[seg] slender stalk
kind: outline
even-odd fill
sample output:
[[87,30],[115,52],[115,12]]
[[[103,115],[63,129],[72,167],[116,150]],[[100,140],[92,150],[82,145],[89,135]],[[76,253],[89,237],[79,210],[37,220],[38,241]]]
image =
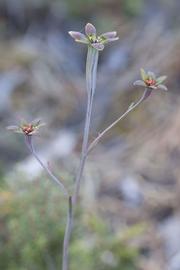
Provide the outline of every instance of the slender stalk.
[[88,49],[86,67],[86,80],[87,96],[88,94],[87,101],[87,107],[85,123],[83,139],[81,155],[81,158],[79,168],[76,176],[75,183],[75,189],[73,198],[73,202],[76,206],[77,199],[79,194],[81,181],[84,168],[87,155],[88,143],[90,127],[93,102],[93,101],[96,85],[96,78],[97,70],[98,58],[99,52],[95,49],[90,46],[89,45]]
[[[87,155],[88,142],[91,118],[93,101],[96,83],[97,64],[98,62],[98,51],[94,49],[89,46],[88,49],[86,67],[86,75],[87,99],[87,107],[85,125],[84,131],[82,148],[81,157],[79,168],[76,176],[75,183],[75,188],[73,198],[74,208],[75,207],[79,193],[80,188],[80,184],[84,168]],[[64,239],[63,248],[63,253],[62,270],[68,270],[69,264],[69,255],[68,257],[69,249],[69,244],[73,227],[73,217],[72,198],[70,197],[69,196],[68,210],[67,221]]]
[[73,219],[72,198],[73,197],[69,196],[68,203],[68,209],[67,220],[65,233],[64,237],[63,248],[62,267],[62,270],[68,270],[69,264],[69,245],[72,229],[73,223]]
[[130,112],[136,108],[138,106],[149,96],[150,92],[150,90],[146,89],[145,90],[143,94],[139,100],[135,103],[132,103],[129,107],[125,113],[124,113],[110,125],[103,131],[99,134],[89,146],[87,152],[87,156],[90,153],[100,140],[108,131],[112,128],[121,120],[126,116],[127,116],[129,112]]
[[62,190],[64,194],[64,195],[69,197],[68,191],[67,190],[63,183],[60,181],[59,180],[51,171],[48,167],[48,166],[45,165],[38,156],[34,148],[33,142],[32,138],[33,136],[26,135],[25,137],[25,141],[28,148],[32,154],[41,166],[55,183],[59,185]]

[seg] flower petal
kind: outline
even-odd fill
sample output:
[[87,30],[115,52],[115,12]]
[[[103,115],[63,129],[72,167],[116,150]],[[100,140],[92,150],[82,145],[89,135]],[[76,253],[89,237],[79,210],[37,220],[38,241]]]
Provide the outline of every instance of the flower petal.
[[144,81],[148,78],[147,74],[143,68],[141,68],[140,71],[142,80]]
[[14,125],[6,127],[7,130],[17,133],[21,133],[22,135],[23,132],[21,128],[22,127],[16,126],[12,126]]
[[79,43],[85,44],[89,44],[88,40],[87,39],[85,40],[76,40],[78,39],[74,40]]
[[160,84],[165,81],[163,80],[166,80],[167,76],[161,76],[156,79],[157,84]]
[[111,42],[115,41],[119,39],[119,37],[114,37],[116,38],[109,38],[108,37],[107,42]]
[[161,89],[165,91],[168,91],[168,89],[165,85],[161,84],[160,84],[156,87],[159,89]]
[[34,126],[33,127],[37,129],[47,124],[43,123],[45,122],[41,122],[41,119],[38,118],[34,120],[30,123]]
[[34,126],[34,127],[39,126],[40,122],[41,124],[41,119],[38,118],[34,120],[30,123]]
[[13,125],[9,126],[7,126],[6,129],[10,131],[16,131],[20,129],[19,126]]
[[83,43],[88,44],[88,41],[85,35],[79,32],[74,31],[70,31],[67,33],[69,33],[71,37],[75,39],[75,41]]
[[87,23],[85,27],[85,32],[87,36],[92,35],[96,35],[96,28],[94,27],[95,26],[90,23]]
[[136,86],[141,86],[146,87],[146,85],[143,80],[138,80],[134,82],[133,85]]
[[155,74],[153,73],[155,72],[148,71],[147,73],[148,77],[154,79],[155,81],[156,77]]
[[39,123],[38,126],[35,127],[39,129],[39,128],[46,125],[46,123],[42,122],[43,123]]
[[102,51],[104,49],[104,45],[101,43],[93,43],[90,45],[99,51]]
[[34,129],[34,130],[27,134],[28,135],[33,135],[38,133],[40,131],[36,129]]
[[100,35],[100,37],[107,39],[115,38],[117,36],[117,32],[115,31],[111,31],[113,32],[107,32]]
[[147,88],[154,89],[152,90],[157,89],[158,86],[156,85],[149,85],[151,86],[147,86]]

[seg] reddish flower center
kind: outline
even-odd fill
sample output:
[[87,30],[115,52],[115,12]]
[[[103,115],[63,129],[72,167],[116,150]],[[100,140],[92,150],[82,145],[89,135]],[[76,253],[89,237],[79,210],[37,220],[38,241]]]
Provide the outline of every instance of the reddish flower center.
[[154,79],[150,78],[151,79],[146,79],[145,82],[147,86],[153,86],[157,83],[156,82]]
[[22,127],[22,131],[27,135],[28,135],[34,131],[34,128],[32,124],[27,125]]

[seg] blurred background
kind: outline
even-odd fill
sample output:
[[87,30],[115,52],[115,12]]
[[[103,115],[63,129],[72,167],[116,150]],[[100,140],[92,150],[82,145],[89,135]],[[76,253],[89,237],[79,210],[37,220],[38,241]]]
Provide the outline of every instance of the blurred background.
[[96,25],[99,33],[116,30],[120,40],[107,46],[100,56],[97,85],[91,133],[91,140],[129,107],[131,102],[137,100],[142,93],[141,89],[133,87],[132,83],[139,78],[139,69],[151,70],[160,75],[167,75],[168,92],[154,91],[150,98],[106,135],[89,157],[85,170],[81,196],[81,206],[77,214],[74,233],[71,245],[71,269],[100,270],[180,270],[180,264],[180,128],[180,99],[179,95],[180,75],[180,0],[175,0],[35,0],[0,0],[0,192],[0,270],[60,270],[63,235],[65,226],[66,202],[61,193],[47,177],[25,147],[23,136],[9,133],[5,127],[17,123],[23,118],[29,121],[39,117],[47,124],[35,139],[36,148],[43,161],[49,162],[56,175],[62,176],[66,185],[71,189],[79,162],[86,105],[85,72],[86,47],[73,41],[67,32],[71,30],[84,32],[85,23],[90,22]]

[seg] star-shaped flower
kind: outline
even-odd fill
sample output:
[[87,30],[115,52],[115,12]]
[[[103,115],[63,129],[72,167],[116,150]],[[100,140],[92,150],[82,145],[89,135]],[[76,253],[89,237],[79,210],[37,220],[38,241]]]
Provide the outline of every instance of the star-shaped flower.
[[166,91],[168,90],[166,86],[163,84],[162,84],[166,79],[168,77],[164,76],[156,77],[156,75],[152,72],[151,71],[145,72],[145,70],[143,69],[140,70],[141,74],[141,78],[143,79],[135,81],[133,84],[138,86],[142,86],[151,90],[157,89],[161,89]]
[[39,120],[35,120],[31,122],[30,123],[23,120],[19,126],[17,125],[8,126],[7,129],[16,133],[20,133],[25,135],[27,136],[31,136],[37,133],[40,127],[44,126],[45,124],[46,123],[41,123],[41,120],[37,119]]
[[118,40],[117,33],[116,31],[108,32],[104,33],[100,35],[97,35],[96,30],[96,28],[91,23],[87,23],[85,27],[85,34],[81,34],[83,33],[73,31],[69,31],[69,33],[73,39],[77,42],[78,42],[91,45],[91,46],[100,51],[104,49],[104,44],[114,41]]

